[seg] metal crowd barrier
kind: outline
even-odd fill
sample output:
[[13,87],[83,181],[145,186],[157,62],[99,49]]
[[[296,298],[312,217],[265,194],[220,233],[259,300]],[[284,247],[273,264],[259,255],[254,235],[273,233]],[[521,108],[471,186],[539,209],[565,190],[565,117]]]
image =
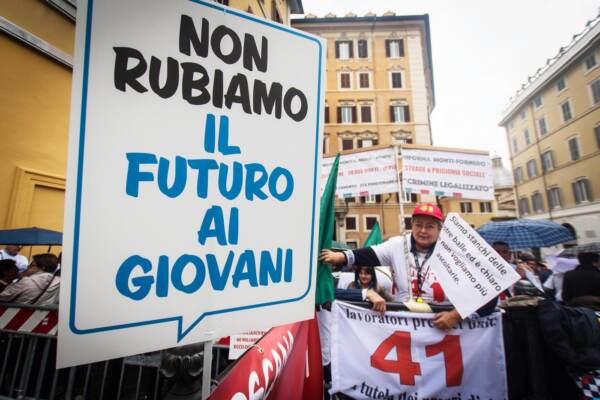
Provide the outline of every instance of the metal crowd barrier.
[[[56,335],[58,318],[58,311],[56,306],[43,307],[10,303],[0,303],[0,399],[55,399],[68,400],[91,399],[110,400],[188,398],[198,398],[196,390],[190,389],[187,397],[185,393],[187,387],[181,384],[181,368],[170,368],[160,363],[164,352],[155,352],[57,370],[56,366]],[[212,373],[213,379],[227,367],[227,347],[215,346],[213,350],[213,364]],[[171,359],[198,356],[198,347],[186,351],[179,347],[177,355],[171,355]]]

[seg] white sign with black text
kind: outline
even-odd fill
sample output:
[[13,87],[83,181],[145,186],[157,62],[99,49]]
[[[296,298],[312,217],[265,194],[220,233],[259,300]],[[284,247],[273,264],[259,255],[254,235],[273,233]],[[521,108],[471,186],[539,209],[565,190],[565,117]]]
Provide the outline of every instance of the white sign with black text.
[[58,366],[64,367],[163,349],[313,318],[317,250],[325,54],[325,41],[311,35],[208,0],[80,0],[77,4],[76,49],[74,62],[58,348]]
[[428,264],[437,277],[445,293],[462,317],[466,317],[497,296],[521,278],[518,274],[473,228],[456,213],[449,213],[447,216],[433,253],[428,260]]

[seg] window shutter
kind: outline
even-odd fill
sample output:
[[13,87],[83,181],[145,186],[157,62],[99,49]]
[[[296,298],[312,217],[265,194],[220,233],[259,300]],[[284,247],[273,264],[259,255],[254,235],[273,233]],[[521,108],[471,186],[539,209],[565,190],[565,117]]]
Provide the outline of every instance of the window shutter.
[[584,185],[588,201],[592,201],[593,199],[591,190],[591,186],[589,180],[585,179],[587,180],[584,180]]
[[399,42],[399,53],[400,57],[404,57],[404,43],[403,39],[401,39],[397,42]]
[[353,46],[354,48],[353,43],[354,45],[353,41],[348,41],[349,51],[349,58],[353,58]]
[[581,200],[578,191],[577,186],[577,182],[572,182],[572,188],[575,199],[575,201],[577,204],[581,202]]
[[341,43],[337,42],[335,44],[335,55],[336,59],[339,59],[340,57],[340,50],[339,46],[340,44]]
[[376,203],[381,203],[382,201],[382,196],[379,194],[375,196],[375,199]]
[[325,123],[329,123],[329,108],[330,107],[326,106],[324,112],[324,117]]
[[352,108],[352,121],[350,122],[355,123],[357,122],[357,107],[355,106],[353,107]]
[[341,107],[337,107],[337,122],[338,124],[342,122]]
[[374,139],[373,141],[373,145],[376,146],[378,145],[378,139]]
[[411,121],[410,116],[410,110],[408,105],[404,106],[405,108],[405,115],[406,121],[404,122],[409,122]]
[[385,40],[386,53],[386,57],[390,58],[390,42],[389,40]]
[[390,121],[392,122],[396,122],[394,118],[394,106],[389,105],[391,106],[389,106],[390,117]]

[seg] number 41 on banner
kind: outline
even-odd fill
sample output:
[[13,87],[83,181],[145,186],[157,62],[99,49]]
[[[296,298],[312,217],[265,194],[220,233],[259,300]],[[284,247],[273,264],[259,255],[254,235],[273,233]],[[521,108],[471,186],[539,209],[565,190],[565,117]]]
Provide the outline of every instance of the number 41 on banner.
[[[370,357],[370,362],[372,367],[384,372],[393,373],[398,373],[401,385],[415,385],[415,375],[421,375],[421,368],[419,363],[412,360],[411,347],[411,336],[410,332],[396,331],[384,340]],[[425,347],[427,357],[432,357],[440,353],[443,353],[446,375],[446,385],[449,387],[461,385],[463,374],[463,368],[462,353],[460,343],[460,337],[456,335],[446,335],[442,341]],[[397,360],[389,360],[385,358],[393,348],[396,348]]]

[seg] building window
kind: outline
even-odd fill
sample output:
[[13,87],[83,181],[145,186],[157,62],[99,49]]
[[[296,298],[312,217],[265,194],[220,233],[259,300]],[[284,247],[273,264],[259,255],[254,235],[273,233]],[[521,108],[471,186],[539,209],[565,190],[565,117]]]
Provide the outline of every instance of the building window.
[[279,23],[283,23],[283,21],[280,15],[276,5],[276,0],[272,0],[271,7],[272,20]]
[[361,196],[362,200],[363,198],[363,203],[368,204],[381,203],[381,195],[371,195],[367,196]]
[[358,146],[359,148],[363,148],[375,146],[378,144],[378,140],[376,139],[361,139],[359,140],[358,141]]
[[542,117],[538,119],[538,127],[540,134],[540,135],[544,136],[543,135],[547,134],[548,130],[547,131],[547,126],[546,122],[545,117]]
[[594,127],[594,131],[597,145],[600,149],[600,125],[598,125]]
[[368,231],[372,230],[376,222],[377,224],[378,220],[378,217],[374,216],[366,216],[365,218],[365,222],[366,230]]
[[569,139],[568,140],[568,144],[570,155],[572,161],[576,161],[580,159],[581,158],[579,146],[578,139],[577,137],[573,137]]
[[368,58],[368,44],[367,40],[361,39],[357,41],[358,49],[358,57],[361,58]]
[[472,207],[472,203],[470,202],[461,202],[460,205],[461,213],[471,213],[473,212]]
[[543,171],[548,172],[546,171],[550,171],[554,169],[553,152],[549,150],[541,154],[542,167]]
[[572,119],[572,112],[571,108],[570,101],[567,100],[561,104],[561,107],[563,122],[567,122]]
[[345,224],[346,230],[351,231],[356,231],[357,229],[357,223],[356,217],[352,216],[347,216],[345,219]]
[[532,207],[534,212],[543,212],[544,210],[543,200],[542,196],[539,192],[535,192],[532,196]]
[[518,139],[514,138],[513,137],[512,142],[513,153],[517,153],[518,151],[518,145],[517,140]]
[[340,123],[345,124],[354,123],[356,120],[356,108],[353,106],[341,106],[337,108],[337,122]]
[[523,135],[524,133],[524,137],[526,145],[530,145],[531,143],[531,139],[530,134],[528,129],[525,129]]
[[400,72],[393,72],[389,75],[391,75],[391,87],[394,88],[402,88],[402,73]]
[[404,57],[404,43],[402,39],[396,39],[392,40],[387,40],[385,41],[386,45],[386,57],[391,58],[397,58]]
[[509,123],[508,128],[509,126],[509,130],[515,129],[514,128],[515,124],[514,120],[511,120]]
[[597,63],[596,58],[594,54],[592,54],[586,58],[584,62],[586,71],[588,71],[596,67]]
[[336,58],[339,59],[343,60],[353,58],[353,50],[352,41],[336,41]]
[[340,73],[340,88],[343,89],[350,89],[351,87],[351,80],[350,73]]
[[561,77],[557,82],[557,88],[558,92],[561,92],[566,89],[566,82],[564,78],[565,77]]
[[526,112],[525,111],[521,111],[520,116],[521,120],[525,120],[526,116]]
[[351,150],[354,148],[354,143],[353,139],[342,139],[342,151]]
[[409,107],[408,105],[394,105],[390,106],[390,112],[391,122],[410,122],[410,118]]
[[590,184],[588,178],[582,178],[572,183],[573,191],[576,203],[579,204],[584,202],[588,202],[592,200],[592,196]]
[[324,119],[325,123],[329,123],[330,122],[329,115],[329,106],[326,105],[325,107],[324,114]]
[[530,213],[529,202],[527,198],[525,197],[520,199],[518,204],[519,208],[519,213],[522,215],[526,215]]
[[362,88],[369,88],[370,86],[369,73],[359,73],[359,87]]
[[490,202],[480,202],[480,212],[483,213],[491,213],[492,211],[492,203]]
[[529,160],[526,165],[527,167],[527,173],[529,178],[535,178],[537,175],[537,169],[536,165],[535,160]]
[[561,199],[560,188],[558,187],[551,187],[548,191],[548,200],[549,206],[551,209],[560,208],[562,204],[561,203]]
[[323,139],[322,146],[322,153],[325,154],[328,152],[328,145],[329,139],[326,135]]
[[412,218],[408,217],[405,217],[404,220],[404,228],[407,230],[411,230],[412,228]]
[[592,105],[597,105],[600,101],[600,79],[598,79],[591,83],[590,88],[592,96]]
[[515,182],[518,184],[522,183],[524,179],[523,172],[523,171],[521,167],[517,167],[515,170]]
[[361,116],[361,122],[364,123],[371,123],[372,121],[372,117],[371,106],[369,105],[362,105],[360,106]]
[[535,97],[533,101],[534,105],[535,108],[538,109],[543,105],[542,100],[542,99],[541,95],[539,95]]

